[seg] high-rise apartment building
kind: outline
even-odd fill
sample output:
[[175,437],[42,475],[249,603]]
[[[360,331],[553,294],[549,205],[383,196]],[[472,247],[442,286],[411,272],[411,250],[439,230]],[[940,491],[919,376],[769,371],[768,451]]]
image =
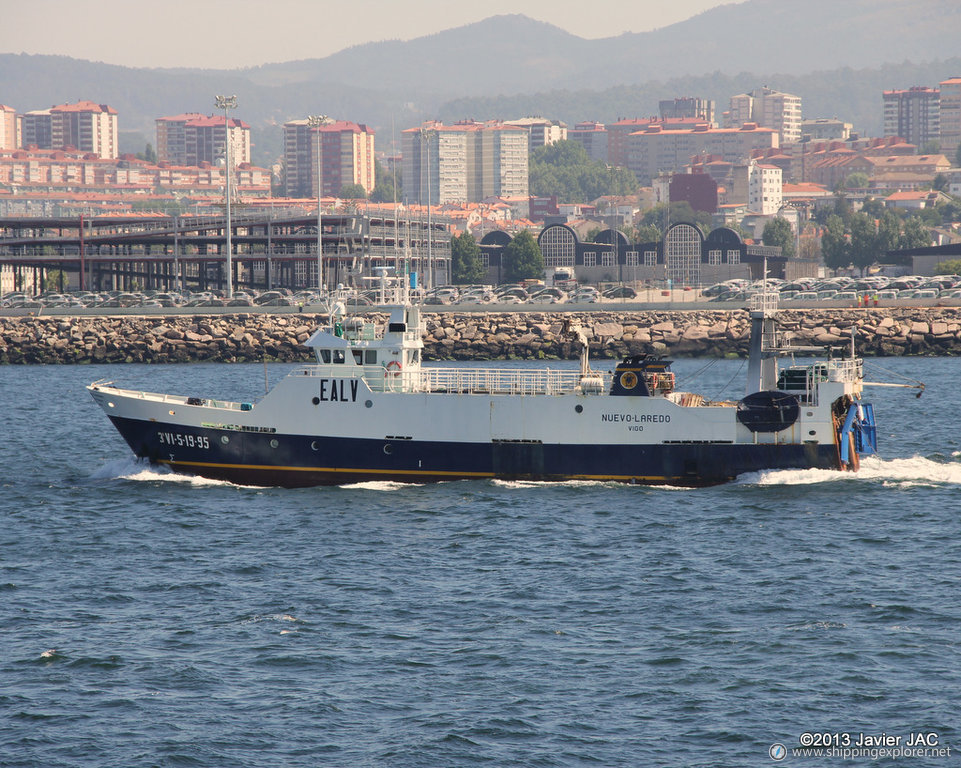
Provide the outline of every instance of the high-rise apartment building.
[[702,118],[690,117],[681,117],[665,119],[661,119],[653,118],[620,118],[616,121],[605,126],[608,139],[608,161],[611,165],[623,168],[630,168],[629,153],[629,138],[632,134],[649,131],[651,129],[670,131],[676,130],[691,131],[698,127],[708,129],[712,127],[710,123]]
[[608,162],[608,137],[607,130],[604,124],[594,121],[577,123],[574,128],[568,130],[568,140],[581,144],[591,159],[604,163]]
[[853,129],[853,125],[837,118],[814,118],[812,119],[804,119],[801,123],[802,141],[813,141],[832,140],[845,141],[849,139]]
[[118,135],[118,118],[116,110],[108,106],[85,101],[74,104],[64,104],[45,110],[38,110],[25,113],[21,118],[20,143],[25,149],[35,145],[38,149],[65,149],[72,147],[83,152],[95,154],[104,159],[115,159],[119,156]]
[[504,122],[508,125],[526,128],[529,132],[529,151],[533,152],[537,148],[550,145],[568,139],[568,129],[565,123],[540,117],[528,117]]
[[779,146],[779,137],[776,129],[760,127],[750,122],[737,129],[711,129],[703,122],[692,128],[680,129],[668,129],[659,124],[649,125],[646,129],[632,133],[627,137],[628,159],[627,166],[642,184],[648,183],[662,173],[672,173],[682,171],[690,165],[694,156],[709,155],[718,160],[729,163],[745,163],[755,155]]
[[802,102],[801,97],[773,90],[765,86],[751,92],[733,96],[730,101],[730,109],[726,121],[726,127],[739,128],[747,123],[755,123],[760,126],[773,129],[779,132],[781,146],[798,142],[801,138]]
[[104,159],[115,159],[119,156],[118,123],[117,111],[109,106],[88,101],[82,101],[75,104],[65,104],[54,107],[50,110],[51,120],[51,140],[53,148],[63,148],[72,146],[81,151],[95,154]]
[[155,121],[157,136],[157,161],[175,165],[198,166],[204,163],[214,164],[225,159],[225,143],[229,135],[231,163],[235,166],[250,162],[250,126],[237,118],[226,119],[222,116],[208,116],[198,113],[186,113],[179,115],[159,118]]
[[[317,193],[317,169],[321,170],[321,191],[324,196],[337,196],[345,185],[358,184],[369,194],[375,188],[374,131],[367,126],[346,121],[338,121],[312,128],[306,119],[289,121],[284,126],[285,194],[291,197],[315,197]],[[318,137],[320,155],[318,160]]]
[[917,86],[904,90],[894,90],[884,91],[882,95],[884,110],[883,131],[885,137],[894,136],[902,137],[909,143],[919,147],[927,142],[940,140],[940,90],[932,88]]
[[51,139],[51,119],[50,109],[30,111],[20,116],[21,132],[21,147],[26,149],[33,147],[40,149],[53,149]]
[[20,138],[18,117],[15,109],[9,106],[0,104],[0,149],[16,149],[20,147]]
[[526,128],[495,122],[484,123],[465,121],[452,125],[429,122],[421,128],[407,129],[402,135],[404,190],[411,202],[436,204],[474,202],[495,196],[509,198],[527,197],[529,193],[528,158],[529,133]]
[[961,77],[955,77],[940,82],[940,132],[941,152],[953,160],[958,147],[961,143]]
[[714,100],[697,97],[684,97],[659,101],[659,110],[661,118],[665,120],[680,118],[692,118],[702,120],[714,126],[715,122],[716,104]]

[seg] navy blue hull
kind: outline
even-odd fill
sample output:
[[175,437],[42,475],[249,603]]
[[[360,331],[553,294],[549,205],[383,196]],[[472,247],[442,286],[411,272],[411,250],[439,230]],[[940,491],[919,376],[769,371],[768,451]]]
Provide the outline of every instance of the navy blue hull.
[[482,443],[460,443],[290,435],[178,426],[112,417],[113,423],[137,456],[185,473],[250,485],[294,487],[335,485],[374,480],[387,480],[417,483],[459,479],[484,478],[549,481],[579,479],[688,486],[703,486],[727,482],[742,473],[767,469],[802,468],[839,468],[838,454],[835,445],[738,445],[730,444],[588,445],[501,441]]

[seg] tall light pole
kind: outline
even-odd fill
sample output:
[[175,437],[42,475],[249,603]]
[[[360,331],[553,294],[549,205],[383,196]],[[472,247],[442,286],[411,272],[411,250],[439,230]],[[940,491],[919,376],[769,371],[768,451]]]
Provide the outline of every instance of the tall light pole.
[[227,299],[233,298],[233,278],[231,224],[231,192],[230,181],[232,173],[230,150],[230,130],[228,110],[237,108],[237,95],[228,96],[218,95],[215,98],[215,104],[218,109],[223,109],[225,118],[225,173],[226,181],[225,190],[226,204],[225,208],[226,222],[226,260],[227,282]]
[[427,251],[428,263],[427,286],[428,290],[433,288],[432,232],[431,209],[432,198],[431,187],[430,146],[431,140],[435,135],[435,131],[426,128],[422,128],[420,133],[426,153],[427,185]]
[[324,289],[323,275],[322,232],[322,209],[321,205],[322,193],[322,177],[321,154],[322,127],[333,122],[327,115],[311,115],[307,117],[308,126],[316,132],[316,170],[317,192],[317,284],[318,292],[323,293]]

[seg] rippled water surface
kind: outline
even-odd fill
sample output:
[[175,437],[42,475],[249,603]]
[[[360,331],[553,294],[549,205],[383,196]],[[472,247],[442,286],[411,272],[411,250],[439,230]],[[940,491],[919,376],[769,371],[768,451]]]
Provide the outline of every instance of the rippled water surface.
[[[867,378],[893,381],[891,373],[926,380],[925,397],[887,388],[874,391],[883,457],[865,461],[859,475],[812,471],[764,472],[715,489],[685,490],[588,483],[536,484],[471,481],[422,486],[374,484],[300,490],[250,488],[175,476],[138,464],[82,386],[103,376],[135,388],[247,399],[263,390],[264,368],[254,365],[0,367],[6,426],[0,444],[0,766],[751,766],[771,764],[771,743],[797,746],[802,732],[936,733],[953,758],[906,758],[897,764],[942,766],[957,761],[961,688],[961,447],[956,359],[885,360]],[[714,397],[743,376],[739,361],[723,361],[688,386]],[[858,764],[840,759],[788,760],[813,765]],[[701,364],[681,360],[678,377],[693,376]]]

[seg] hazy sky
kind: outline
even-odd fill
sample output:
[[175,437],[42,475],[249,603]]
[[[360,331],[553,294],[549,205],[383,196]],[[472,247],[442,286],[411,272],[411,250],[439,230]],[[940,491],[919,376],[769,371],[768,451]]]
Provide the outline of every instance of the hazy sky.
[[232,68],[326,56],[356,44],[391,39],[407,40],[503,14],[517,13],[550,23],[584,38],[612,37],[625,32],[641,32],[682,21],[709,8],[742,0],[481,0],[469,4],[455,0],[336,0],[151,0],[24,0],[4,3],[5,42],[0,43],[0,53],[55,54],[134,67],[177,67]]

